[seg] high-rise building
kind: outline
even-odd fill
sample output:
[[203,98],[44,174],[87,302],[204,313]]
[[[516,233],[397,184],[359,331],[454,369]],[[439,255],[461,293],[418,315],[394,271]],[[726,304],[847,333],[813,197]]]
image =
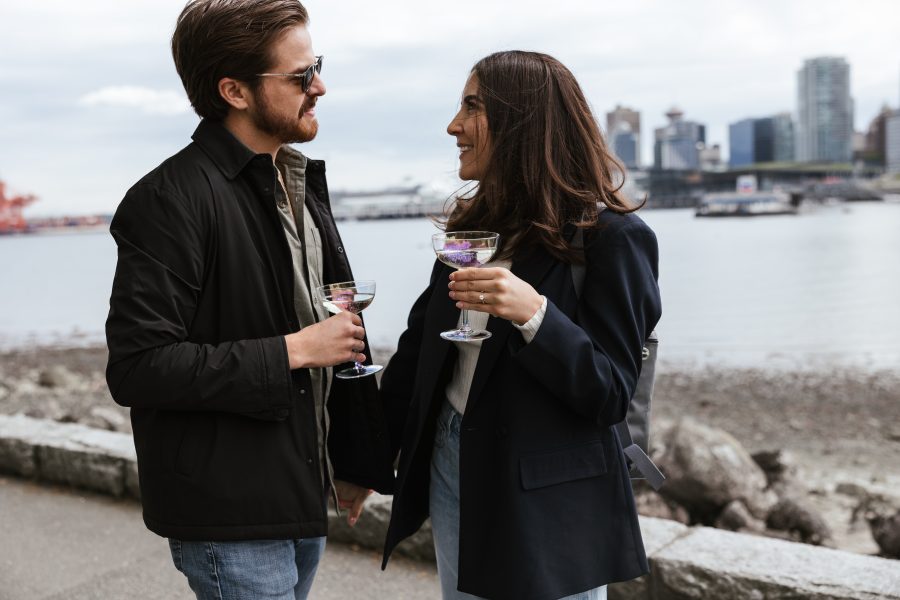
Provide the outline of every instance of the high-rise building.
[[606,114],[607,120],[607,132],[610,134],[616,130],[619,123],[625,121],[630,127],[631,131],[639,135],[641,132],[641,123],[640,112],[617,104],[614,110]]
[[831,162],[846,163],[852,158],[853,106],[850,94],[850,67],[845,59],[837,57],[821,57],[807,60],[798,72],[798,95],[795,151],[797,160],[804,162]]
[[729,167],[736,168],[752,164],[755,162],[754,132],[753,132],[756,119],[748,118],[729,125]]
[[607,139],[615,155],[629,168],[638,168],[641,160],[641,148],[640,139],[641,133],[640,112],[617,104],[615,109],[607,114]]
[[900,110],[893,112],[893,115],[886,120],[885,133],[885,144],[886,170],[890,173],[900,173]]
[[[785,156],[792,153],[792,141],[787,148],[784,136],[793,134],[789,116],[786,123],[782,114],[770,117],[744,119],[729,126],[729,144],[730,150],[729,167],[736,168],[753,164],[772,162],[778,160],[791,160]],[[779,144],[783,147],[779,153]]]
[[772,117],[774,130],[774,153],[773,160],[776,162],[791,162],[795,160],[795,131],[793,118],[790,113],[780,113]]
[[886,160],[886,125],[888,121],[894,113],[889,106],[884,105],[878,115],[872,120],[867,129],[862,157],[865,162],[875,165],[884,165]]
[[614,153],[622,162],[629,169],[639,168],[640,160],[639,150],[640,146],[639,136],[631,131],[630,125],[622,120],[612,134],[612,149]]
[[655,129],[654,158],[654,167],[658,169],[681,170],[696,170],[700,168],[700,151],[705,145],[705,126],[696,122],[683,120],[683,111],[673,107],[666,115],[670,122],[666,126]]

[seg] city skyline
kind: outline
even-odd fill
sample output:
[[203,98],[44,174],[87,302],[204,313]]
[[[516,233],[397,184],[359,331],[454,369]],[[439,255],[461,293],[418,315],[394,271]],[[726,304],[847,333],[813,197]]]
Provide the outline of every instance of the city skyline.
[[[862,0],[850,14],[839,1],[782,3],[766,0],[751,4],[723,6],[692,0],[672,5],[639,0],[624,6],[597,6],[562,0],[549,13],[541,2],[524,1],[512,12],[502,5],[464,0],[450,5],[383,2],[376,5],[351,0],[337,4],[316,0],[305,2],[312,16],[310,27],[316,51],[327,56],[324,76],[329,92],[319,103],[320,138],[301,148],[310,155],[328,161],[331,187],[356,189],[435,180],[453,189],[457,154],[445,128],[456,107],[469,68],[480,56],[504,48],[533,49],[553,54],[574,71],[604,129],[604,115],[618,104],[642,111],[641,164],[652,164],[653,130],[666,124],[664,113],[675,104],[691,119],[705,125],[707,144],[719,144],[728,156],[728,124],[743,118],[795,112],[795,74],[806,58],[827,55],[845,56],[851,67],[851,90],[855,103],[855,130],[863,131],[885,102],[897,108],[900,67],[900,40],[891,26],[900,18],[900,4],[886,0]],[[126,190],[137,179],[186,143],[198,120],[189,109],[169,55],[168,40],[183,0],[134,0],[124,5],[110,0],[87,0],[76,5],[56,0],[0,8],[0,76],[11,91],[0,104],[0,117],[5,123],[0,143],[0,176],[14,192],[36,194],[41,198],[27,213],[34,216],[112,211]],[[698,23],[716,23],[698,35],[683,35]]]

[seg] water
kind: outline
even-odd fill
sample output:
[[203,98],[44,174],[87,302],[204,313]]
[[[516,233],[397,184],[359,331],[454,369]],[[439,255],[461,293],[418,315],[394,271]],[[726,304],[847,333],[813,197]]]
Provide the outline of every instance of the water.
[[[900,204],[895,202],[816,207],[798,216],[760,217],[749,219],[696,219],[689,210],[642,211],[642,216],[656,232],[660,243],[660,276],[664,313],[658,328],[661,356],[669,362],[777,367],[818,366],[864,366],[900,368]],[[61,235],[39,235],[0,238],[0,346],[7,347],[33,343],[100,343],[115,265],[115,245],[107,232]],[[376,279],[379,292],[364,314],[372,344],[392,347],[404,328],[410,305],[425,287],[435,258],[429,237],[438,230],[426,219],[411,220],[344,222],[339,225],[357,279]]]

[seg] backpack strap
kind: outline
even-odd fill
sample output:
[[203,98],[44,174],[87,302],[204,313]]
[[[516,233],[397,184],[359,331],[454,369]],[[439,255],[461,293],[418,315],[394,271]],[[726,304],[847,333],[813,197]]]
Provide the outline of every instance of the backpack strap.
[[[634,442],[626,421],[615,423],[614,428],[617,433],[625,455],[629,462],[630,471],[638,471],[639,477],[645,479],[655,490],[659,490],[666,478],[648,455],[639,445]],[[576,297],[580,298],[586,275],[586,256],[584,252],[584,233],[582,228],[577,227],[571,241],[572,246],[580,251],[584,260],[580,264],[570,264],[572,278]],[[655,331],[650,334],[650,338],[655,338]],[[645,347],[643,355],[646,359],[647,353]]]

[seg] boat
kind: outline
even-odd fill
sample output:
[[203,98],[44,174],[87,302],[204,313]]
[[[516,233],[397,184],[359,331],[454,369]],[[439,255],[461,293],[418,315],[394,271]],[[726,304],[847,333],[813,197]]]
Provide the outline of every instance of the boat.
[[773,191],[771,192],[755,192],[751,194],[731,193],[705,194],[696,209],[695,216],[702,217],[712,217],[725,216],[742,217],[772,215],[797,214],[799,208],[792,202],[792,198],[789,193]]
[[695,217],[744,217],[774,215],[792,215],[797,214],[801,198],[801,194],[792,194],[779,189],[767,191],[758,191],[755,176],[747,175],[738,178],[736,192],[720,192],[703,194],[695,210]]
[[883,201],[883,195],[875,190],[852,181],[846,181],[830,178],[824,181],[808,184],[804,193],[804,198],[823,202],[832,199],[849,202],[876,201]]

